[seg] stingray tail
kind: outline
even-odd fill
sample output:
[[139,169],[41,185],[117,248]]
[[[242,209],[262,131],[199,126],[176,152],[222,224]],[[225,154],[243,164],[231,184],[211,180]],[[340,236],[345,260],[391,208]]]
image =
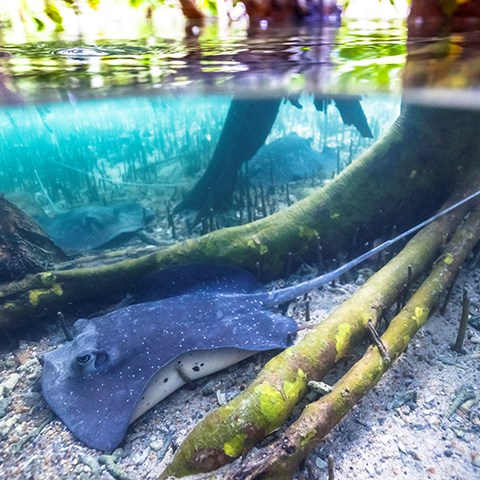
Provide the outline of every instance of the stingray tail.
[[404,238],[416,232],[439,218],[480,195],[480,190],[479,190],[425,220],[404,232],[393,238],[384,242],[334,270],[308,281],[279,290],[265,294],[265,298],[261,300],[264,306],[267,308],[292,300],[297,297],[302,296],[315,289],[327,284],[336,279],[349,270],[355,267],[367,259],[375,255]]

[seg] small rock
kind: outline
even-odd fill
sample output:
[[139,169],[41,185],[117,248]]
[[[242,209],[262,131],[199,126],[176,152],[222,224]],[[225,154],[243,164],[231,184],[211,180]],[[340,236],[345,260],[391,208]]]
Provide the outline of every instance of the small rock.
[[147,449],[146,448],[143,452],[139,452],[135,455],[131,457],[131,461],[136,465],[141,465],[146,461],[149,454],[149,450]]
[[33,366],[31,370],[27,375],[26,377],[29,382],[32,383],[34,382],[41,376],[42,370],[41,366],[40,366],[37,361],[37,364]]
[[27,361],[22,365],[19,368],[20,371],[28,370],[32,368],[37,368],[35,367],[40,366],[38,359],[35,357]]
[[396,392],[392,401],[387,406],[387,410],[397,409],[402,406],[408,403],[412,402],[416,403],[417,394],[415,390],[408,390],[406,391]]
[[473,466],[480,467],[480,452],[472,452],[471,457]]
[[6,414],[10,403],[10,399],[6,398],[2,399],[0,399],[0,419],[3,418]]
[[421,459],[417,451],[413,450],[408,450],[408,452],[407,452],[413,459],[417,461],[421,461]]
[[400,451],[401,452],[406,454],[407,452],[407,450],[404,444],[399,440],[397,442],[397,446]]
[[217,390],[216,393],[217,400],[220,406],[225,405],[227,402],[226,394],[225,393],[220,391],[221,390]]
[[200,392],[203,396],[209,396],[213,394],[214,392],[214,390],[211,384],[211,382],[209,382],[202,386]]
[[471,332],[470,339],[471,343],[475,344],[479,344],[480,342],[480,336],[479,334],[475,332]]
[[36,392],[28,391],[24,393],[24,399],[30,404],[38,402],[41,398],[41,394],[38,392]]
[[5,366],[9,368],[15,368],[17,365],[17,361],[15,357],[16,356],[11,355],[5,362]]
[[164,443],[165,442],[161,439],[157,440],[156,440],[149,442],[149,445],[151,449],[157,452],[158,451],[163,447]]
[[19,416],[17,415],[13,415],[13,416],[9,418],[0,424],[0,425],[2,429],[1,433],[2,437],[6,437],[12,428],[14,427],[18,420]]
[[11,373],[3,383],[4,388],[10,391],[14,389],[18,383],[20,376],[18,373]]
[[425,404],[433,404],[434,400],[435,402],[436,396],[434,394],[430,393],[429,393],[425,395],[424,400]]
[[315,463],[316,467],[322,470],[324,470],[327,468],[327,464],[324,460],[319,457],[318,456],[315,460]]
[[440,362],[446,365],[454,365],[456,364],[456,360],[454,357],[448,356],[439,356],[438,359]]
[[466,432],[463,428],[457,427],[452,427],[452,430],[456,436],[456,437],[461,439],[465,437],[466,433]]

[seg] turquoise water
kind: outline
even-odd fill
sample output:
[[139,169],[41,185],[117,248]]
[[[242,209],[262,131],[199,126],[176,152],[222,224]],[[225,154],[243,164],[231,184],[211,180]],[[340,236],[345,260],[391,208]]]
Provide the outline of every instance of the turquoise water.
[[[158,214],[153,230],[157,236],[171,238],[171,232],[156,229],[168,216],[167,209],[174,208],[193,187],[205,171],[214,152],[231,102],[231,97],[215,95],[201,96],[184,95],[180,96],[157,96],[123,97],[50,103],[38,105],[5,107],[0,112],[0,191],[40,221],[85,205],[109,205],[127,201],[139,202]],[[390,126],[399,113],[400,103],[398,97],[367,96],[361,102],[374,138],[365,138],[352,126],[345,126],[336,108],[330,104],[326,113],[315,111],[312,96],[304,94],[299,99],[299,105],[283,102],[265,144],[287,138],[288,158],[278,151],[272,159],[285,169],[284,161],[295,165],[295,145],[288,144],[288,138],[295,135],[309,145],[306,155],[318,155],[318,163],[296,175],[292,166],[293,174],[271,180],[269,172],[271,159],[263,159],[264,163],[254,162],[248,172],[248,161],[239,173],[234,195],[239,195],[247,181],[253,190],[263,188],[267,191],[278,187],[267,208],[263,208],[257,198],[255,219],[274,212],[305,196],[314,188],[322,185],[336,175]],[[221,212],[218,227],[246,223],[253,216],[245,211],[228,216]],[[183,215],[176,215],[176,237],[200,234],[201,230],[190,232],[185,228]],[[290,190],[288,201],[279,192],[285,190],[287,183]],[[254,171],[263,170],[263,174],[253,179]],[[321,158],[322,151],[329,153]],[[242,138],[237,147],[242,148]]]

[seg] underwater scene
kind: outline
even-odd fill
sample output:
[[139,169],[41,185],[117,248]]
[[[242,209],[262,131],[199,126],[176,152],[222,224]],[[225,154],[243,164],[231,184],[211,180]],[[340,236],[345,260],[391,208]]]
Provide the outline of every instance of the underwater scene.
[[383,478],[474,479],[480,476],[480,134],[478,30],[480,14],[471,1],[453,2],[447,15],[440,0],[427,8],[419,2],[292,2],[293,10],[267,0],[232,4],[107,0],[76,2],[41,1],[0,7],[0,478],[25,479],[284,479]]
[[[324,113],[316,110],[313,96],[296,97],[292,102],[279,97],[266,100],[215,96],[202,97],[185,95],[180,97],[124,97],[112,99],[6,108],[1,113],[2,147],[0,185],[2,193],[36,220],[61,249],[76,254],[111,247],[131,245],[141,250],[152,246],[167,245],[226,227],[244,224],[267,216],[292,204],[335,177],[392,124],[400,111],[400,99],[374,95],[363,100],[354,97],[351,104],[361,112],[358,128],[345,124],[334,102],[326,102]],[[206,180],[206,172],[218,144],[227,115],[237,115],[233,108],[250,108],[249,116],[268,108],[272,108],[271,130],[248,149],[257,151],[250,159],[246,153],[248,138],[231,141],[223,155],[243,155],[244,158],[227,160]],[[202,180],[208,182],[204,194],[191,195]]]

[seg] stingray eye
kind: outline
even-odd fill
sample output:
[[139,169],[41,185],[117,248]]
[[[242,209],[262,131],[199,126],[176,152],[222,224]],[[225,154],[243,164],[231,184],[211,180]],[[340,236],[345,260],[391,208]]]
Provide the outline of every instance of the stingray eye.
[[81,365],[85,365],[89,363],[93,357],[91,354],[83,354],[85,355],[80,355],[76,357],[76,360],[77,364]]

